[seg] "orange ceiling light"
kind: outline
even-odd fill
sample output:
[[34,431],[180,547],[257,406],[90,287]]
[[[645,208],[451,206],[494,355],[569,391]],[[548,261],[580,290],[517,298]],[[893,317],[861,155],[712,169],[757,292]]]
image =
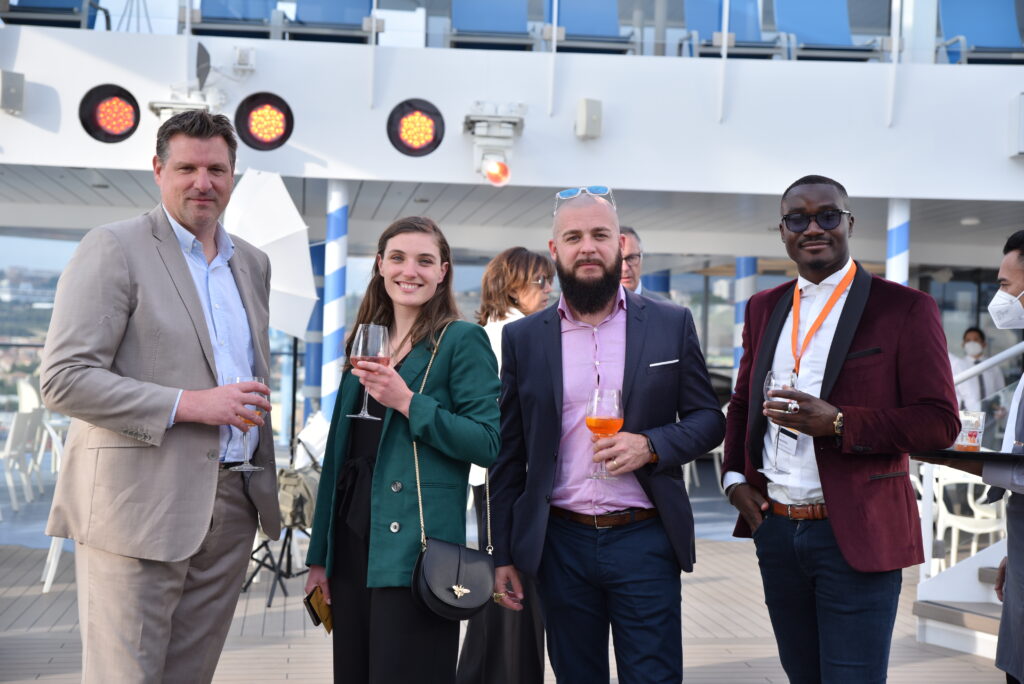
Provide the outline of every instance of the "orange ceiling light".
[[85,131],[92,137],[100,142],[111,143],[121,142],[131,136],[139,126],[139,106],[132,94],[122,87],[110,84],[104,84],[89,90],[80,102],[79,117]]
[[486,180],[494,186],[499,187],[506,185],[510,180],[510,168],[505,160],[493,158],[488,159],[486,158],[482,161],[481,170]]
[[387,123],[387,133],[390,141],[397,151],[409,156],[424,156],[434,151],[441,143],[444,133],[444,120],[439,110],[432,103],[419,99],[408,99],[395,106],[390,113]]
[[272,93],[263,92],[251,95],[243,100],[236,111],[235,126],[240,139],[248,146],[263,151],[275,149],[283,145],[288,139],[293,131],[294,121],[291,109],[284,99]]
[[399,139],[412,149],[422,149],[433,141],[435,136],[435,129],[434,120],[418,109],[401,118],[399,125]]

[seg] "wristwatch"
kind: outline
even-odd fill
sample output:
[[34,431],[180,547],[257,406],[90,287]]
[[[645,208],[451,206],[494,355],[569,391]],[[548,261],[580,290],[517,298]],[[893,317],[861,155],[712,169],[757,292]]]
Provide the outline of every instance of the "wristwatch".
[[837,411],[837,414],[833,423],[834,433],[838,436],[842,436],[844,429],[844,417],[842,411]]
[[647,447],[651,455],[649,462],[651,464],[658,464],[659,458],[656,452],[652,441],[649,436],[645,436],[647,443]]

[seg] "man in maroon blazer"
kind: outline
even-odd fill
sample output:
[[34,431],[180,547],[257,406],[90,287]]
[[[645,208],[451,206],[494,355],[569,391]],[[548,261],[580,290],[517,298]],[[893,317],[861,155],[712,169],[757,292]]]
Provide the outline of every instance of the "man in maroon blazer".
[[[753,536],[781,661],[791,682],[884,682],[903,568],[923,561],[919,514],[908,474],[908,451],[949,447],[957,437],[959,422],[945,339],[935,302],[928,295],[871,275],[851,259],[849,245],[854,223],[845,188],[834,179],[808,175],[795,182],[782,194],[780,236],[800,278],[752,297],[747,305],[740,370],[728,412],[723,483],[730,501],[740,513],[735,536]],[[765,382],[770,372],[780,380],[765,402]]]

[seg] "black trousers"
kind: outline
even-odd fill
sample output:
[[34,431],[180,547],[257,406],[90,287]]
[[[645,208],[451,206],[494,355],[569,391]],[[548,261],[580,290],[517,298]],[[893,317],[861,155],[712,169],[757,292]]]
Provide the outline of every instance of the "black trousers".
[[[539,597],[532,579],[521,574],[525,598],[523,611],[513,612],[490,601],[484,610],[469,620],[458,665],[457,684],[542,684],[544,677],[544,632]],[[485,490],[483,485],[472,487],[481,546],[486,545]]]
[[395,684],[403,682],[430,684],[454,684],[459,637],[459,623],[440,618],[419,607],[414,601],[409,587],[367,588],[368,547],[365,541],[349,531],[342,519],[336,522],[335,553],[332,575],[329,581],[332,600],[334,682],[341,684]]

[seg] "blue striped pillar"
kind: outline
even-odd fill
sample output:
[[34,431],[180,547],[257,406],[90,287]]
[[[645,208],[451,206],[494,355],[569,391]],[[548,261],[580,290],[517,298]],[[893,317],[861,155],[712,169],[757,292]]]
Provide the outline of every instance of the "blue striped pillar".
[[757,257],[736,257],[735,264],[734,311],[734,352],[733,377],[733,388],[735,386],[741,358],[743,353],[742,342],[742,336],[744,324],[745,308],[748,300],[756,293]]
[[886,278],[903,285],[908,285],[909,279],[909,242],[910,220],[910,199],[890,199],[888,205],[886,268]]
[[332,416],[344,363],[345,307],[348,214],[349,194],[347,184],[343,181],[328,179],[323,308],[323,349],[321,387],[321,409],[325,416]]
[[643,290],[650,290],[659,293],[668,293],[670,290],[670,278],[671,274],[670,270],[666,269],[648,274],[641,275],[641,281],[643,286]]
[[304,378],[303,394],[304,398],[303,415],[303,426],[311,414],[319,408],[321,393],[321,384],[323,349],[323,307],[324,285],[324,264],[325,248],[323,242],[310,247],[311,262],[316,289],[317,301],[312,312],[308,326],[305,341]]

